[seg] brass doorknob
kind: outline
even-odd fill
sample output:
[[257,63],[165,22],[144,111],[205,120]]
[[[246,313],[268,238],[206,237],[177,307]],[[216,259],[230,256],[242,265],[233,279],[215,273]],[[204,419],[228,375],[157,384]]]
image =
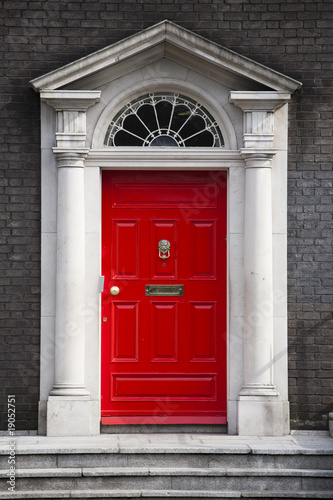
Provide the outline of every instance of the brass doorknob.
[[119,287],[115,286],[114,286],[112,287],[111,287],[110,291],[112,296],[118,295],[120,290],[119,291]]

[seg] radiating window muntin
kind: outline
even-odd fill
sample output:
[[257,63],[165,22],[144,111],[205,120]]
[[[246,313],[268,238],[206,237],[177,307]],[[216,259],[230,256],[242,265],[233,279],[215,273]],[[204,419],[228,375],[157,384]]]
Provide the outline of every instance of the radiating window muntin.
[[173,93],[152,93],[140,97],[123,107],[110,124],[104,139],[104,146],[135,146],[154,147],[158,146],[167,147],[224,147],[224,141],[218,125],[212,116],[202,105],[187,97]]

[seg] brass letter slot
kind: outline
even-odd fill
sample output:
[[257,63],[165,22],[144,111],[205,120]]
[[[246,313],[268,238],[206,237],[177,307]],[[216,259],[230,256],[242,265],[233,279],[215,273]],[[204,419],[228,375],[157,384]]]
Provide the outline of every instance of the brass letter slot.
[[145,295],[148,296],[183,296],[183,285],[146,285],[145,290]]

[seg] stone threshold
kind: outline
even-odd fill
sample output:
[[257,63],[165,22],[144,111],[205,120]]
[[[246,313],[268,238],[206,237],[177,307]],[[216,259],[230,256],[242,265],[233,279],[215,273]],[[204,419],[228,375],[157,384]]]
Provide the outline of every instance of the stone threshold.
[[107,434],[89,437],[49,437],[36,435],[24,436],[20,435],[8,436],[0,436],[0,455],[8,454],[8,447],[10,442],[15,442],[15,450],[17,454],[78,453],[152,453],[158,454],[165,453],[214,453],[223,454],[228,453],[239,454],[300,454],[304,455],[313,454],[333,455],[333,440],[327,433],[315,434],[311,432],[304,434],[293,434],[281,437],[243,436],[208,434]]
[[174,424],[170,425],[164,424],[144,424],[140,425],[101,425],[101,434],[167,434],[220,434],[227,435],[227,425],[205,424],[206,425],[198,424]]

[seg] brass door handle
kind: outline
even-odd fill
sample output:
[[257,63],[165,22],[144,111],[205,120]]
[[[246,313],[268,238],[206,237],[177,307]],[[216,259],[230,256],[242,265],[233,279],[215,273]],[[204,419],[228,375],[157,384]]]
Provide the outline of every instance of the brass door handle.
[[119,287],[115,286],[114,286],[112,287],[111,287],[110,291],[111,295],[115,296],[118,295],[120,290]]

